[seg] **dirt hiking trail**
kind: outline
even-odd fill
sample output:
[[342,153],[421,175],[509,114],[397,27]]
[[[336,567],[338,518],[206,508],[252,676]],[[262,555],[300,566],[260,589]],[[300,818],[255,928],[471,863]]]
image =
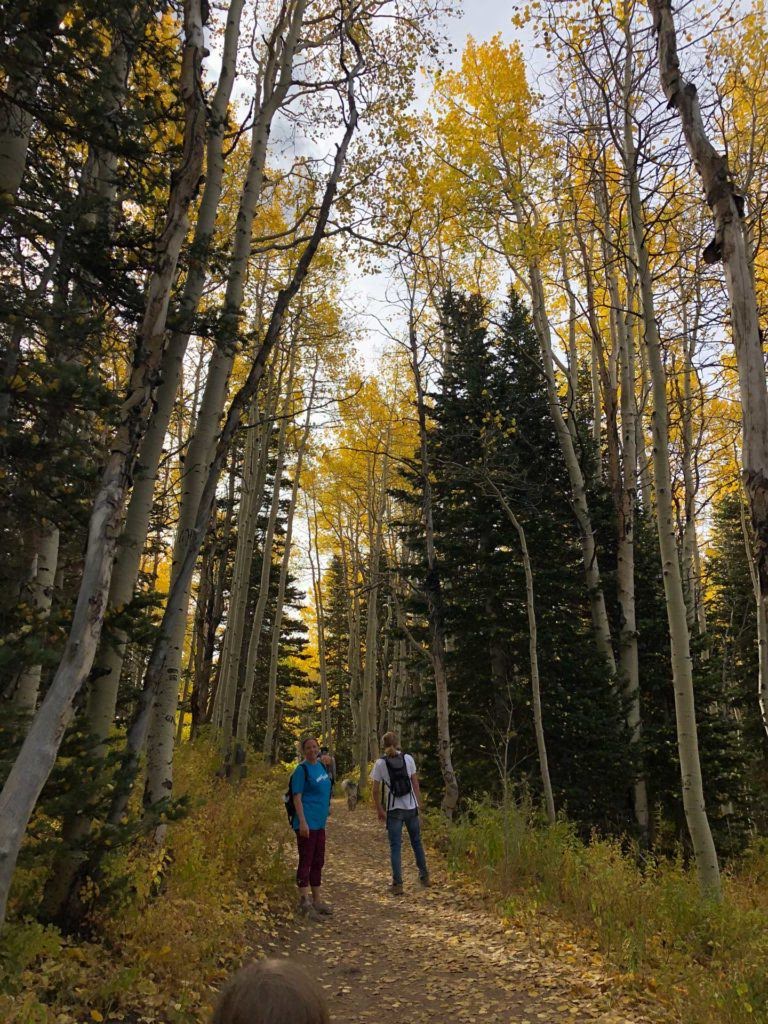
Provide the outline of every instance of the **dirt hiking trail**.
[[506,927],[480,897],[452,882],[433,856],[430,860],[432,888],[420,887],[405,829],[403,835],[404,897],[390,895],[389,853],[386,832],[367,804],[351,812],[337,799],[328,826],[324,894],[335,914],[318,924],[299,919],[261,947],[267,956],[291,956],[319,980],[327,995],[333,1024],[379,1024],[396,1019],[408,1024],[606,1024],[656,1024],[671,1019],[650,1002],[642,1006],[619,994],[599,956],[562,938],[554,946],[535,942],[523,929]]

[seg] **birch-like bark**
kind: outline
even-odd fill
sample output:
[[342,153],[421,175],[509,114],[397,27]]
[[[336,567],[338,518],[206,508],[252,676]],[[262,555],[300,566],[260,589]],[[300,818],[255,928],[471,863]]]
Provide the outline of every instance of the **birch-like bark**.
[[[693,848],[699,883],[703,894],[720,898],[720,878],[717,854],[706,811],[699,753],[690,640],[678,553],[669,454],[669,438],[666,382],[656,318],[650,261],[645,239],[645,228],[637,173],[631,114],[628,103],[625,107],[623,159],[633,243],[637,261],[645,342],[651,379],[653,402],[652,425],[656,515],[669,629],[679,757],[681,771],[684,811]],[[631,29],[628,24],[625,29],[628,63],[632,54]]]
[[180,83],[185,112],[184,145],[178,172],[173,176],[164,229],[158,243],[146,293],[145,311],[136,344],[136,355],[118,427],[91,513],[81,582],[70,631],[61,662],[0,795],[0,924],[4,920],[9,889],[24,833],[38,796],[53,767],[62,737],[72,713],[72,705],[92,667],[103,624],[119,526],[139,447],[149,417],[152,392],[160,362],[168,306],[180,250],[188,228],[188,209],[197,188],[202,166],[205,128],[205,108],[201,77],[204,44],[200,0],[186,0],[184,8],[184,44]]
[[[532,320],[540,344],[550,410],[568,474],[571,488],[571,504],[579,529],[587,592],[597,648],[604,661],[610,680],[616,678],[616,665],[597,552],[586,491],[586,485],[571,431],[563,414],[555,373],[550,326],[546,312],[543,282],[536,259],[529,262],[529,280],[532,303]],[[517,214],[521,224],[525,223],[521,205],[517,203]]]
[[[307,406],[305,423],[298,444],[293,482],[287,515],[286,528],[272,631],[267,697],[267,708],[265,730],[262,752],[265,759],[274,763],[276,759],[275,749],[280,742],[276,727],[277,680],[281,634],[292,544],[293,528],[304,457],[311,427],[311,420],[317,383],[319,359],[316,355]],[[246,706],[238,720],[238,740],[243,744],[246,736],[240,737],[241,726],[246,735],[250,707]]]
[[363,671],[361,711],[361,726],[358,752],[359,786],[362,791],[367,784],[369,758],[375,753],[378,757],[378,739],[376,733],[376,683],[378,656],[378,610],[379,568],[382,549],[384,512],[389,466],[388,448],[391,429],[390,424],[383,457],[383,463],[378,502],[375,496],[375,459],[370,471],[369,490],[371,502],[369,513],[369,561],[370,583],[368,590],[365,648],[365,661]]
[[[305,492],[305,507],[308,531],[308,544],[307,549],[316,611],[320,694],[321,734],[323,745],[327,745],[332,756],[335,746],[329,698],[325,630],[325,611],[322,584],[322,576],[319,540],[319,531],[316,496],[312,494],[312,512],[310,517],[309,503]],[[316,563],[313,549],[317,557]]]
[[[179,312],[181,327],[172,331],[162,360],[161,380],[155,396],[155,407],[140,449],[137,471],[120,539],[110,589],[108,608],[111,614],[126,606],[132,599],[150,523],[154,493],[162,451],[180,381],[191,326],[202,296],[224,174],[224,141],[228,108],[235,78],[240,25],[244,0],[230,0],[223,43],[221,71],[210,109],[205,158],[206,181],[196,220],[191,259]],[[127,637],[124,631],[115,630],[110,642],[100,645],[94,673],[95,681],[89,691],[86,715],[90,732],[105,740],[114,720],[119,684]]]
[[[609,454],[611,486],[616,516],[617,559],[616,582],[620,616],[618,642],[619,648],[619,669],[625,702],[630,745],[634,758],[633,807],[641,849],[648,846],[650,825],[646,780],[641,748],[642,732],[638,638],[636,614],[634,529],[637,500],[637,427],[635,384],[635,309],[637,284],[632,245],[630,240],[626,282],[626,304],[623,308],[616,268],[618,253],[610,216],[609,199],[604,181],[596,190],[596,204],[601,216],[605,272],[611,304],[610,321],[612,344],[610,367],[601,366],[605,390],[611,397],[606,417]],[[623,84],[625,105],[630,102],[631,70],[628,66]],[[618,435],[617,404],[620,411],[621,443]]]
[[[491,478],[486,476],[484,482],[492,491],[517,534],[520,545],[526,584],[526,606],[529,629],[529,657],[531,677],[532,706],[536,741],[545,805],[548,822],[553,825],[556,821],[556,811],[550,775],[543,722],[538,654],[538,639],[533,572],[524,528],[501,491]],[[508,779],[506,770],[503,779]]]
[[421,512],[425,541],[426,571],[425,588],[430,636],[430,651],[435,682],[437,725],[438,756],[444,787],[441,809],[450,819],[458,806],[459,788],[452,762],[450,731],[449,698],[446,662],[445,614],[440,571],[435,547],[431,474],[431,460],[429,454],[426,403],[419,359],[418,342],[412,311],[409,327],[410,360],[416,394],[416,401],[419,435],[419,471],[421,491]]
[[[768,391],[754,282],[743,224],[744,198],[737,193],[730,177],[727,156],[718,153],[709,140],[703,120],[695,85],[684,78],[678,60],[676,28],[670,0],[647,0],[657,38],[658,61],[662,88],[670,107],[677,110],[688,151],[701,177],[706,200],[714,219],[715,237],[703,252],[705,262],[713,263],[722,260],[731,311],[732,336],[737,359],[742,415],[742,459],[744,484],[748,495],[755,539],[754,555],[760,587],[758,621],[765,619],[768,596]],[[761,690],[762,705],[768,698],[768,692]],[[763,713],[763,723],[768,733],[768,720]]]
[[[220,659],[217,694],[221,708],[220,724],[225,758],[228,751],[238,687],[240,679],[245,623],[258,517],[262,505],[272,431],[272,424],[282,380],[282,370],[275,385],[271,389],[260,430],[255,429],[259,414],[256,402],[252,408],[244,458],[237,540],[227,623]],[[278,462],[280,459],[280,445],[278,445]]]
[[[173,607],[178,605],[179,596],[189,585],[201,544],[213,507],[221,469],[234,435],[263,378],[266,364],[279,338],[289,306],[304,282],[321,241],[324,236],[351,140],[358,123],[354,84],[364,64],[359,56],[356,64],[345,73],[347,107],[344,133],[336,151],[312,232],[298,260],[288,284],[279,290],[260,349],[253,360],[245,382],[232,399],[202,493],[194,526],[187,539],[186,550],[176,578],[172,583],[167,607],[149,660],[140,701],[126,740],[126,761],[123,776],[115,794],[110,812],[110,821],[120,821],[126,808],[137,770],[139,755],[144,745],[149,722],[149,712],[164,678],[164,668],[170,653]],[[355,41],[347,34],[350,45],[357,52]]]
[[4,83],[0,100],[0,223],[4,222],[15,201],[25,173],[31,131],[34,120],[32,112],[43,71],[56,35],[60,32],[62,19],[68,5],[63,2],[51,4],[31,4],[26,9],[27,17],[19,34],[14,41],[16,50],[23,55],[24,70],[10,75]]
[[296,0],[282,8],[268,45],[268,54],[261,83],[262,104],[254,119],[250,160],[238,210],[219,335],[210,362],[195,434],[190,443],[185,463],[185,474],[171,570],[171,585],[163,622],[167,631],[168,650],[163,662],[161,687],[153,702],[151,729],[152,740],[147,763],[147,797],[153,803],[169,793],[172,787],[173,724],[178,696],[178,683],[190,599],[191,573],[185,576],[186,586],[173,586],[179,578],[214,450],[236,351],[252,243],[253,225],[264,182],[264,172],[272,120],[284,102],[292,81],[294,56],[298,47],[306,0]]
[[[23,591],[21,597],[28,607],[37,626],[42,626],[49,618],[52,602],[59,547],[59,530],[54,524],[46,522],[42,524],[34,540],[35,552],[30,578]],[[37,705],[42,671],[42,666],[38,663],[26,667],[18,675],[14,689],[14,706],[21,714],[32,715]]]
[[255,681],[256,668],[265,615],[269,597],[274,537],[279,513],[285,461],[287,432],[294,400],[293,387],[298,348],[298,340],[293,338],[290,344],[289,363],[284,403],[277,441],[276,461],[271,502],[261,552],[261,570],[258,594],[252,621],[247,653],[244,680],[235,724],[235,692],[229,690],[222,701],[221,719],[222,749],[229,750],[233,733],[242,746],[246,743],[248,728],[248,720]]

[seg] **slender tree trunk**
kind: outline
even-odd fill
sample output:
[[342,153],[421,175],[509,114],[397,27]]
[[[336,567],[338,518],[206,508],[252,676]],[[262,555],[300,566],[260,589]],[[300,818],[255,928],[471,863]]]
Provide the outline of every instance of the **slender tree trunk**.
[[264,495],[273,418],[282,376],[281,372],[267,402],[267,409],[259,432],[255,429],[259,413],[255,402],[251,412],[251,421],[245,452],[238,524],[238,532],[227,624],[220,661],[218,694],[221,702],[224,734],[225,756],[228,752],[240,678],[245,624],[256,534],[257,521]]
[[[180,326],[172,331],[162,361],[161,380],[155,396],[155,408],[141,445],[136,476],[122,531],[110,587],[108,606],[110,613],[125,607],[132,599],[150,523],[154,492],[163,448],[180,380],[190,330],[203,293],[224,172],[224,141],[228,109],[235,77],[240,24],[244,0],[230,0],[223,44],[221,70],[215,94],[211,103],[206,146],[206,181],[198,212],[192,249],[194,257],[189,268],[179,311]],[[115,630],[113,638],[100,646],[86,712],[89,731],[106,739],[114,720],[121,671],[127,637],[123,631]]]
[[17,61],[23,54],[23,73],[20,69],[4,80],[0,106],[0,223],[4,222],[15,201],[25,173],[31,130],[34,118],[32,113],[44,68],[56,36],[60,33],[62,20],[68,4],[63,3],[40,3],[28,5],[25,12],[27,16],[14,41]]
[[179,169],[173,178],[164,230],[157,244],[154,268],[147,287],[145,313],[137,340],[136,355],[116,434],[91,513],[81,584],[62,660],[0,795],[0,923],[4,920],[9,888],[25,830],[38,796],[53,767],[62,737],[72,713],[72,704],[91,670],[102,629],[120,520],[136,457],[149,415],[151,395],[162,353],[162,343],[169,300],[181,247],[188,227],[187,212],[197,187],[202,164],[206,111],[200,78],[204,43],[199,0],[186,0],[184,11],[185,42],[180,82],[185,109],[184,147]]
[[[311,427],[311,421],[320,359],[316,356],[314,369],[307,404],[306,420],[298,444],[291,495],[288,510],[283,552],[281,563],[272,632],[267,697],[267,709],[263,750],[265,760],[273,759],[275,747],[279,747],[279,735],[276,730],[275,712],[276,708],[280,642],[292,543],[293,527],[304,457]],[[247,728],[248,712],[250,708],[246,708],[242,720],[244,728]]]
[[286,390],[281,421],[278,434],[275,472],[272,497],[261,553],[261,571],[257,601],[255,607],[247,653],[244,682],[235,724],[235,691],[227,691],[222,708],[222,719],[221,724],[223,749],[228,750],[231,744],[233,730],[239,744],[244,747],[247,739],[250,708],[254,687],[259,648],[269,596],[274,538],[279,513],[284,471],[287,433],[294,399],[293,392],[294,376],[298,350],[298,342],[295,338],[291,340]]
[[[325,615],[323,593],[318,521],[316,496],[312,495],[312,514],[310,519],[309,504],[305,493],[305,504],[308,532],[308,554],[316,612],[320,692],[321,738],[333,756],[335,746],[329,697],[325,632]],[[317,557],[317,565],[313,554],[313,547]]]
[[178,681],[189,606],[191,573],[185,574],[186,587],[176,586],[189,544],[214,451],[237,345],[256,210],[261,197],[269,138],[273,117],[284,101],[292,81],[293,62],[307,0],[294,0],[288,19],[288,5],[284,6],[272,33],[261,89],[264,99],[254,121],[250,161],[238,210],[219,336],[211,358],[195,434],[190,443],[185,463],[184,485],[174,548],[169,596],[163,619],[168,643],[167,656],[163,659],[161,693],[153,700],[154,711],[152,721],[153,747],[167,752],[157,761],[150,757],[148,765],[148,794],[153,802],[172,787],[172,744],[173,716],[168,710],[178,699]]
[[[486,482],[494,493],[518,536],[521,549],[526,585],[526,605],[529,628],[529,651],[534,725],[541,778],[547,817],[550,824],[554,824],[557,819],[549,769],[543,722],[538,655],[537,626],[533,572],[524,529],[505,497],[492,480],[486,478]],[[503,778],[507,779],[506,769]]]
[[[550,409],[571,485],[571,504],[579,528],[586,585],[590,606],[594,633],[598,650],[604,661],[610,680],[616,679],[616,665],[597,552],[588,503],[585,482],[571,431],[563,415],[555,373],[550,329],[546,311],[544,289],[540,271],[535,260],[529,263],[529,277],[533,322],[540,344]],[[521,224],[526,223],[519,203],[517,213]]]
[[[344,134],[337,147],[333,163],[319,207],[313,230],[297,262],[289,283],[279,291],[259,350],[251,365],[245,382],[232,399],[202,493],[195,523],[189,535],[184,556],[176,579],[172,582],[165,614],[149,660],[140,702],[126,740],[126,763],[121,785],[116,789],[109,820],[120,821],[124,813],[136,773],[139,755],[145,741],[149,720],[149,711],[165,675],[164,670],[172,642],[173,612],[181,592],[188,587],[207,524],[212,512],[220,473],[234,435],[263,377],[266,364],[279,338],[289,306],[304,282],[321,241],[324,236],[351,140],[358,122],[354,83],[362,68],[362,59],[358,58],[356,64],[345,73],[347,108]],[[352,48],[356,50],[354,41],[348,36]]]
[[[644,332],[653,396],[652,432],[657,524],[669,628],[679,756],[681,771],[684,810],[694,853],[699,883],[703,893],[720,898],[720,881],[718,859],[706,811],[699,754],[690,641],[678,554],[669,455],[669,439],[666,382],[656,319],[650,264],[645,238],[645,229],[637,174],[631,114],[627,104],[625,112],[623,161],[627,184],[630,219],[635,253],[637,258]],[[631,61],[631,30],[626,26],[627,61]]]
[[[713,213],[715,236],[703,253],[706,262],[723,262],[731,310],[732,336],[736,354],[742,411],[742,457],[744,481],[749,500],[755,538],[755,556],[762,608],[758,612],[758,621],[765,620],[768,597],[768,392],[754,283],[743,225],[744,198],[738,194],[730,178],[727,156],[718,153],[708,138],[702,117],[695,85],[684,78],[678,59],[676,29],[670,0],[647,0],[657,38],[661,85],[670,107],[678,111],[687,148],[700,175],[707,203]],[[768,704],[768,691],[761,690],[761,706]],[[763,715],[764,726],[768,732],[768,719]]]
[[[30,579],[22,593],[22,600],[26,603],[38,626],[43,626],[49,618],[52,602],[59,547],[59,530],[54,524],[45,522],[37,532],[34,541],[35,551]],[[14,702],[16,709],[24,714],[32,715],[37,705],[41,678],[42,666],[38,663],[28,666],[19,673],[14,688]]]
[[425,398],[419,362],[418,342],[412,312],[409,327],[409,341],[412,372],[415,386],[419,436],[419,469],[422,504],[421,514],[424,531],[427,575],[425,582],[432,663],[435,681],[437,724],[438,758],[444,785],[442,811],[450,819],[458,806],[459,790],[452,762],[450,731],[449,698],[446,664],[445,614],[440,572],[435,549],[430,457],[429,453]]

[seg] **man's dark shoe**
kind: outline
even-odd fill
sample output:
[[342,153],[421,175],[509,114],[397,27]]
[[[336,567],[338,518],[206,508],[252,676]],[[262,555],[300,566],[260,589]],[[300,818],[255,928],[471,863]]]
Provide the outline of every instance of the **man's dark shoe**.
[[397,896],[402,896],[404,893],[403,885],[393,883],[390,887],[389,891],[392,895]]
[[431,886],[430,877],[428,873],[424,873],[426,874],[420,876],[419,880],[422,887],[427,888]]

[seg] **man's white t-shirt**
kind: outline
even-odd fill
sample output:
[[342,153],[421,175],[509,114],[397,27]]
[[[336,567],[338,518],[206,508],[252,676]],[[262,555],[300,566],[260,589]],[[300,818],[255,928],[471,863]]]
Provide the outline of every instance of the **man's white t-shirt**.
[[[385,758],[381,757],[375,763],[370,776],[371,781],[383,783],[387,787],[383,801],[386,810],[400,809],[405,810],[412,810],[418,808],[418,803],[412,789],[409,793],[404,796],[392,797],[389,791],[390,777]],[[409,778],[416,774],[417,770],[414,760],[410,754],[404,754],[405,763]]]

